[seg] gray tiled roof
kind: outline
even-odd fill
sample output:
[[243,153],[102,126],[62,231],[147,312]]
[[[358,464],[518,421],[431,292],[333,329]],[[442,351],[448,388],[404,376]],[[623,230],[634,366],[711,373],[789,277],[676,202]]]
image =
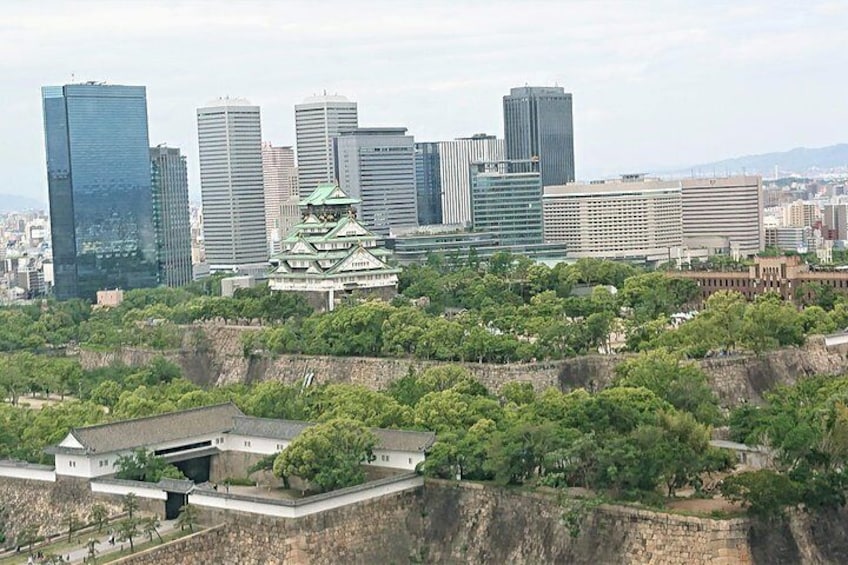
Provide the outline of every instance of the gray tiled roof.
[[308,422],[276,419],[260,418],[244,416],[237,416],[233,419],[234,423],[231,433],[238,435],[267,438],[268,439],[291,440],[312,424]]
[[385,450],[408,451],[415,451],[420,452],[424,451],[433,445],[436,436],[434,432],[425,432],[372,428],[372,431],[377,438],[378,442],[377,447]]
[[84,447],[88,453],[105,453],[126,450],[215,433],[226,432],[232,429],[234,417],[244,415],[233,403],[222,404],[168,413],[142,418],[108,423],[74,429],[70,432]]
[[[233,434],[282,440],[291,440],[298,436],[302,431],[313,424],[309,422],[258,418],[243,416],[238,416],[234,418]],[[429,448],[435,441],[435,434],[431,432],[408,431],[371,428],[378,441],[377,448],[386,450],[409,451],[423,451]]]

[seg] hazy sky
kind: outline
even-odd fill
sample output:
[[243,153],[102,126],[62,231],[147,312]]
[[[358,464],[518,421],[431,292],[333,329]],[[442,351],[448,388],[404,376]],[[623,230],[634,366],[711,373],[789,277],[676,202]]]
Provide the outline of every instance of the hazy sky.
[[382,2],[336,1],[92,1],[86,2],[3,0],[0,18],[0,100],[4,112],[0,121],[0,191],[47,199],[40,94],[41,85],[90,80],[147,86],[151,145],[163,142],[182,148],[189,158],[192,195],[199,193],[195,108],[220,95],[245,97],[262,107],[263,137],[279,145],[294,144],[293,104],[324,89],[358,101],[361,126],[406,126],[418,141],[440,140],[482,132],[502,134],[502,97],[513,86],[559,84],[574,94],[576,173],[581,178],[704,162],[732,156],[848,141],[848,1],[595,1],[399,0]]

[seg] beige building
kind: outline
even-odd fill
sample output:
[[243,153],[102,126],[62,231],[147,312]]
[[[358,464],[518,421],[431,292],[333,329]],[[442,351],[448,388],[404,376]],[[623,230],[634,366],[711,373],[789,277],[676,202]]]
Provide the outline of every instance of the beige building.
[[818,207],[815,203],[797,200],[783,208],[783,225],[787,227],[811,227],[821,220],[821,214]]
[[300,212],[297,205],[298,199],[294,150],[289,146],[274,146],[269,142],[263,142],[262,147],[262,159],[265,215],[267,238],[271,254],[280,252],[281,246],[280,242],[290,227],[300,219]]
[[587,257],[636,260],[656,263],[681,258],[683,243],[681,181],[665,181],[645,178],[641,175],[627,175],[618,180],[597,181],[544,187],[543,197],[544,242],[562,242],[570,258]]
[[763,205],[762,177],[740,175],[720,178],[697,178],[681,180],[683,244],[688,248],[706,248],[712,253],[732,253],[736,251],[742,256],[753,256],[764,248]]

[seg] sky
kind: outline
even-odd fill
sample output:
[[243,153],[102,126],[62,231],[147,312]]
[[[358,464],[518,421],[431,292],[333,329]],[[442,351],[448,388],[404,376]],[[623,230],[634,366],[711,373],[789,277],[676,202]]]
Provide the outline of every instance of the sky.
[[686,166],[741,155],[827,145],[848,140],[848,1],[596,1],[490,0],[298,1],[140,0],[102,1],[4,0],[0,26],[0,172],[0,192],[47,200],[40,86],[92,80],[147,86],[150,143],[180,147],[188,157],[192,198],[199,196],[195,109],[220,96],[243,97],[262,107],[263,138],[277,145],[294,145],[294,104],[324,90],[358,101],[360,126],[405,126],[419,141],[438,141],[484,132],[503,136],[502,97],[514,86],[560,85],[573,94],[576,173],[582,179]]

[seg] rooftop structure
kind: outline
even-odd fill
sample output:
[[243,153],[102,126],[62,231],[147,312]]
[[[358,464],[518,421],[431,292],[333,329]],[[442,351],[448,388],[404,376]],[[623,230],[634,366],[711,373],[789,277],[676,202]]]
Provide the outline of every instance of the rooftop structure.
[[272,290],[300,292],[307,293],[318,308],[332,310],[337,300],[354,291],[362,291],[388,297],[396,292],[399,269],[390,266],[384,261],[391,252],[378,245],[377,237],[359,222],[354,206],[359,204],[359,200],[350,196],[334,183],[326,183],[318,186],[311,194],[301,199],[302,221],[294,226],[282,243],[283,251],[271,260],[275,268],[268,283]]

